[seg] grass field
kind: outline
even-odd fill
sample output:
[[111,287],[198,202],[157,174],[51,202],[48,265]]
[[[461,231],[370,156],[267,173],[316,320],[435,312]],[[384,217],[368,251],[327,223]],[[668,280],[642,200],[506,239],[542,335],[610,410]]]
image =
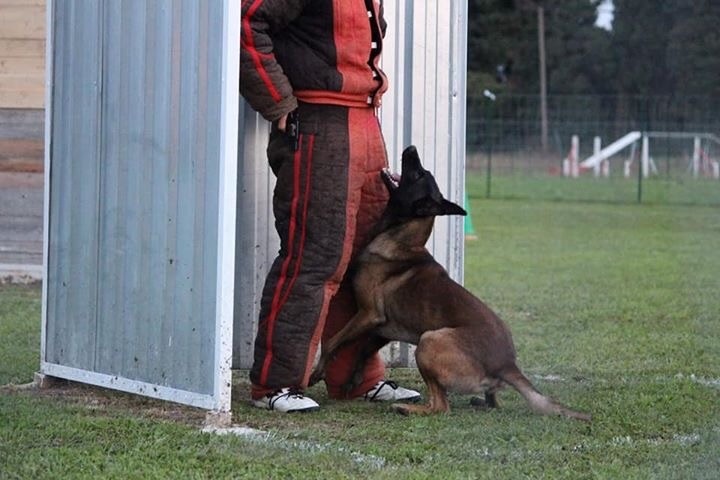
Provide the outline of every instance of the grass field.
[[[245,372],[237,372],[233,406],[235,423],[260,431],[240,437],[200,433],[201,411],[88,387],[67,386],[41,391],[5,387],[0,393],[0,478],[439,478],[456,479],[479,478],[669,478],[688,479],[717,478],[720,464],[720,213],[713,207],[483,199],[482,179],[469,177],[471,208],[477,240],[467,242],[465,285],[496,309],[512,328],[520,364],[540,389],[572,407],[594,414],[592,424],[533,415],[513,390],[500,393],[501,410],[475,411],[467,396],[453,395],[451,414],[425,418],[401,418],[384,405],[328,401],[320,385],[309,391],[324,407],[314,414],[283,416],[250,408],[246,402],[248,387]],[[1,286],[0,291],[0,384],[29,382],[38,363],[40,299],[39,287]],[[397,369],[389,373],[405,385],[423,390],[420,376],[413,370]],[[527,191],[537,196],[548,186],[528,184]]]
[[[645,179],[640,186],[637,178],[626,179],[620,176],[613,176],[609,178],[594,178],[591,173],[584,173],[580,178],[572,179],[544,174],[522,172],[514,175],[491,175],[490,198],[542,201],[574,201],[588,203],[633,204],[639,202],[650,205],[675,205],[720,206],[720,181],[706,178],[693,179],[688,175],[677,176],[670,178],[661,176]],[[485,198],[487,194],[487,178],[480,169],[467,175],[469,193]]]

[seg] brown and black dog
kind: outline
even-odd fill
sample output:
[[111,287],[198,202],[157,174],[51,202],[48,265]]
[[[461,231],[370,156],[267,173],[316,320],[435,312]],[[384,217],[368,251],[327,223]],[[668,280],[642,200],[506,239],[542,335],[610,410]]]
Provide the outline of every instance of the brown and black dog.
[[516,354],[509,328],[488,306],[448,276],[445,270],[424,247],[433,229],[435,215],[466,215],[465,209],[443,198],[431,173],[423,168],[415,147],[410,146],[402,154],[402,173],[399,183],[387,172],[383,172],[383,179],[390,193],[388,205],[376,228],[376,236],[360,254],[353,265],[353,284],[359,311],[347,325],[323,346],[321,356],[311,378],[311,385],[323,378],[326,363],[340,346],[362,335],[369,334],[371,339],[348,383],[348,388],[359,381],[365,359],[388,342],[398,340],[418,345],[415,353],[418,368],[427,386],[429,397],[428,405],[395,404],[394,409],[403,414],[425,414],[449,411],[447,390],[463,393],[483,393],[488,407],[497,407],[496,391],[506,384],[511,385],[524,397],[535,412],[548,415],[560,415],[589,422],[590,415],[574,411],[541,394],[523,374],[516,364]]

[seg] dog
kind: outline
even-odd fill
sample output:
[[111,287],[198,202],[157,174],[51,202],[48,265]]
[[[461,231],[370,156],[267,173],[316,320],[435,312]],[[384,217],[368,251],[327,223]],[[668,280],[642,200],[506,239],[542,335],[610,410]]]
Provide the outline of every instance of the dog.
[[369,334],[369,340],[346,386],[349,391],[361,381],[364,363],[368,357],[390,341],[402,341],[417,345],[415,353],[418,368],[427,386],[428,401],[426,405],[394,404],[392,408],[404,415],[449,412],[448,391],[484,395],[484,403],[489,409],[498,407],[496,392],[505,385],[513,386],[525,399],[533,411],[547,415],[558,415],[585,421],[591,421],[591,415],[571,410],[539,392],[516,365],[516,353],[509,328],[487,305],[449,277],[446,271],[424,247],[433,229],[435,217],[441,215],[467,215],[466,210],[443,197],[432,174],[423,168],[416,147],[410,146],[402,153],[402,169],[399,181],[386,170],[381,174],[390,195],[386,209],[375,228],[374,237],[358,256],[352,267],[352,281],[359,311],[344,328],[323,345],[321,355],[309,381],[314,384],[323,378],[326,364],[339,347],[363,335]]

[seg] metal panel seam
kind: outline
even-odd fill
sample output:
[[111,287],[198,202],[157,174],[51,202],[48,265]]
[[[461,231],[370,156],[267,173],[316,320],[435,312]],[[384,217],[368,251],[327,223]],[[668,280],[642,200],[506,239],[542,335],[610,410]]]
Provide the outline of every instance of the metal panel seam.
[[[101,245],[102,203],[103,196],[101,190],[102,184],[104,159],[103,155],[105,143],[103,132],[104,123],[103,112],[104,81],[105,59],[104,51],[105,47],[104,35],[105,15],[105,2],[101,2],[98,9],[98,61],[100,66],[98,74],[97,97],[98,97],[96,135],[97,135],[96,156],[98,164],[95,181],[97,194],[95,208],[97,219],[95,229],[96,240],[95,257],[94,263],[97,267],[99,262]],[[95,268],[95,295],[94,322],[95,326],[92,359],[93,370],[97,370],[100,311],[98,307],[99,303],[99,296],[100,268]]]
[[[404,70],[404,104],[405,108],[410,108],[413,104],[414,87],[413,76],[414,29],[415,11],[413,0],[406,0],[404,39],[404,54],[402,63]],[[400,150],[405,146],[412,143],[413,115],[405,115],[406,124],[403,128],[402,143],[401,141]]]

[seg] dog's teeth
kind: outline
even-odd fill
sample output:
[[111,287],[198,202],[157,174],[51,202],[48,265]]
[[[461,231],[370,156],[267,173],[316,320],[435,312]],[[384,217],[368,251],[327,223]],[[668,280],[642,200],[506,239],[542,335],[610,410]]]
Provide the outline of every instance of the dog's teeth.
[[382,171],[384,171],[385,175],[391,182],[395,187],[399,187],[399,180],[398,176],[392,173],[389,168],[386,168]]

